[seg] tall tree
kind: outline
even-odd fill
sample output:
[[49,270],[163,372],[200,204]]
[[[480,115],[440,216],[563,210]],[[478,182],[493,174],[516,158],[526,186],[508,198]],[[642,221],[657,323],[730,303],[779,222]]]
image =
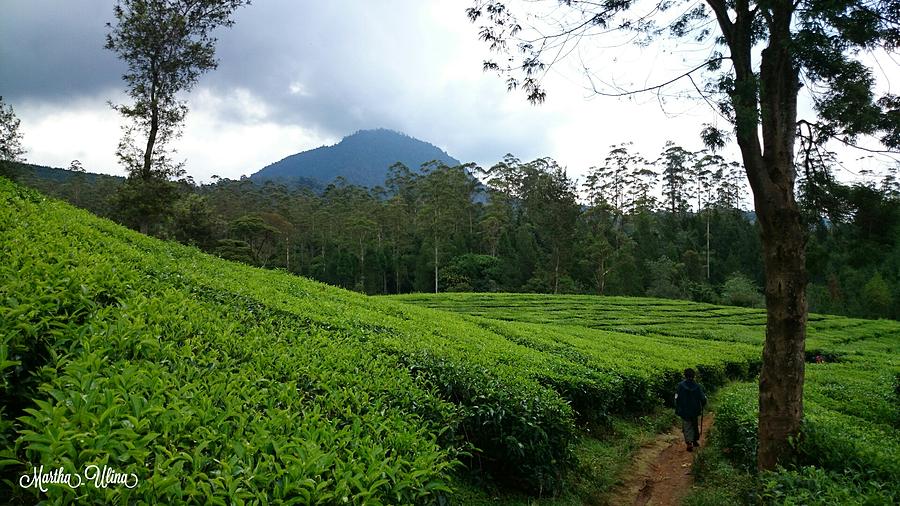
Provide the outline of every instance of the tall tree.
[[636,7],[640,2],[559,0],[548,25],[523,36],[523,26],[503,0],[476,0],[467,13],[471,21],[485,20],[478,36],[496,50],[508,51],[516,66],[485,62],[484,68],[504,73],[509,89],[522,88],[531,102],[541,102],[547,97],[540,78],[562,55],[575,53],[573,45],[624,30],[634,31],[642,43],[665,26],[671,36],[713,41],[720,49],[695,66],[656,85],[634,90],[598,88],[597,83],[611,80],[589,78],[596,93],[618,96],[659,89],[706,70],[712,78],[704,90],[695,86],[707,101],[718,102],[716,112],[731,120],[753,195],[762,240],[766,279],[767,327],[760,380],[758,465],[761,470],[774,468],[779,460],[792,455],[791,439],[799,434],[803,413],[804,355],[807,317],[805,251],[805,232],[794,193],[794,157],[798,126],[798,95],[805,81],[818,117],[804,122],[819,143],[835,136],[848,144],[865,134],[877,135],[886,146],[900,146],[900,97],[888,94],[876,99],[874,72],[859,56],[878,48],[895,49],[900,41],[900,5],[897,1],[851,0],[830,3],[817,0],[709,0],[698,4],[683,0],[660,2],[649,12]]
[[[232,13],[249,0],[117,0],[114,7],[115,25],[109,24],[105,47],[113,52],[128,65],[123,77],[127,93],[134,103],[114,105],[114,109],[131,122],[126,128],[117,150],[118,157],[129,173],[132,189],[123,204],[134,203],[132,199],[145,200],[139,205],[147,215],[140,220],[141,231],[147,233],[151,220],[167,202],[151,205],[146,201],[157,200],[162,196],[171,196],[171,192],[159,192],[161,182],[180,174],[182,164],[173,161],[166,145],[179,136],[188,107],[178,93],[190,91],[203,73],[216,68],[214,29],[220,26],[232,26]],[[144,136],[144,142],[139,144],[135,135]]]
[[610,205],[613,211],[623,213],[627,206],[626,199],[628,188],[629,173],[637,165],[642,165],[645,161],[638,155],[632,154],[629,150],[630,143],[624,143],[616,146],[612,146],[602,166],[590,168],[585,184],[592,201],[596,203],[604,202]]
[[487,184],[487,201],[480,224],[482,235],[487,246],[487,252],[492,256],[497,256],[501,240],[504,234],[510,234],[515,221],[516,209],[515,203],[521,196],[519,192],[522,175],[520,161],[511,154],[507,154],[502,161],[486,169],[479,169],[479,173],[485,180]]
[[689,207],[688,203],[691,196],[689,192],[688,177],[689,170],[693,165],[694,154],[675,144],[671,141],[667,141],[663,150],[656,163],[662,167],[663,194],[667,208],[672,215],[684,213]]
[[20,121],[15,114],[12,106],[5,103],[0,95],[0,162],[13,161],[21,161],[25,151],[21,144],[22,138],[22,134],[19,129],[20,127]]
[[550,158],[541,158],[524,165],[522,183],[522,200],[526,217],[535,227],[537,236],[544,247],[549,250],[549,264],[546,269],[551,274],[553,294],[558,293],[561,277],[564,273],[563,263],[571,251],[576,222],[579,211],[575,183],[567,177],[565,170]]
[[418,177],[416,191],[418,212],[421,216],[421,225],[426,233],[431,246],[433,269],[433,286],[436,294],[439,290],[439,270],[443,259],[442,254],[450,242],[457,237],[469,214],[469,210],[473,205],[472,198],[475,191],[475,182],[468,172],[469,166],[448,167],[439,161],[433,161],[422,165],[422,176]]
[[68,171],[75,173],[72,184],[73,192],[73,201],[76,206],[80,206],[80,194],[85,182],[85,175],[86,171],[80,161],[76,159],[71,162]]

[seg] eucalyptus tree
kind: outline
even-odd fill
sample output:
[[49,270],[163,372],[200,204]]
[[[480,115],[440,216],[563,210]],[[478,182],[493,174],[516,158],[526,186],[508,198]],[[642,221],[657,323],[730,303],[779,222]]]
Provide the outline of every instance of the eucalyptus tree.
[[681,215],[689,209],[690,189],[688,182],[689,172],[693,165],[694,154],[675,144],[671,141],[667,141],[663,150],[656,162],[662,168],[661,172],[663,185],[662,190],[667,209],[674,215]]
[[[753,196],[762,241],[766,280],[767,326],[760,379],[758,468],[770,469],[794,451],[790,441],[799,435],[803,413],[803,388],[807,313],[805,251],[806,234],[795,197],[795,151],[798,134],[820,144],[834,138],[851,145],[862,135],[873,135],[890,148],[900,147],[900,97],[886,93],[876,96],[875,51],[894,51],[900,42],[900,3],[896,0],[851,0],[836,2],[817,0],[673,0],[571,0],[547,1],[554,6],[547,24],[528,31],[504,0],[478,0],[466,11],[471,21],[482,22],[479,37],[494,49],[508,54],[507,64],[485,61],[484,68],[502,73],[510,90],[521,88],[531,102],[543,102],[547,95],[541,81],[549,68],[567,55],[576,54],[585,62],[586,43],[629,31],[642,43],[655,36],[708,41],[715,46],[706,59],[658,82],[636,90],[602,85],[611,79],[587,70],[590,85],[597,94],[625,96],[644,91],[658,91],[677,82],[691,83],[698,94],[732,125]],[[810,96],[814,111],[808,119],[798,117],[798,98],[801,88]],[[709,80],[698,85],[694,75],[705,72]],[[542,2],[527,3],[533,15]],[[715,140],[720,137],[708,129],[706,139]],[[541,20],[531,14],[529,24]]]
[[433,161],[422,165],[422,175],[416,179],[417,212],[420,216],[421,228],[431,246],[435,294],[439,291],[439,273],[442,257],[450,242],[457,239],[470,215],[470,208],[474,205],[472,199],[475,189],[475,181],[468,172],[470,166],[464,165],[449,167],[439,161]]
[[[188,108],[180,94],[191,90],[203,73],[216,68],[214,29],[223,26],[232,26],[232,13],[249,0],[117,0],[113,8],[115,24],[109,23],[105,46],[126,63],[127,69],[123,76],[131,103],[112,105],[129,123],[115,153],[130,175],[131,191],[123,196],[123,205],[137,204],[144,215],[140,221],[141,232],[147,232],[151,221],[163,212],[172,193],[164,190],[165,184],[161,182],[182,174],[182,163],[175,162],[166,146],[179,135]],[[139,134],[143,141],[136,139]]]
[[585,187],[588,192],[590,200],[595,204],[606,203],[616,212],[623,214],[627,206],[626,199],[628,188],[629,174],[633,166],[642,160],[640,156],[630,153],[629,149],[630,143],[625,143],[611,146],[602,166],[590,167],[585,182]]
[[657,209],[658,201],[654,194],[659,174],[654,169],[652,164],[642,157],[633,157],[631,166],[628,175],[628,192],[627,209],[633,213],[650,213]]
[[487,247],[487,252],[492,256],[498,256],[500,243],[504,235],[511,234],[516,224],[518,212],[520,207],[517,202],[521,201],[522,165],[520,160],[511,154],[507,154],[501,161],[486,169],[479,168],[478,171],[486,183],[487,191],[487,199],[479,225],[482,237]]
[[720,155],[714,153],[704,152],[701,156],[695,157],[692,172],[692,179],[694,183],[694,192],[697,199],[697,214],[704,213],[706,228],[705,235],[705,269],[707,282],[710,278],[711,260],[710,244],[711,240],[711,211],[712,193],[718,180],[716,176],[717,168],[726,164],[725,159]]
[[578,204],[575,183],[567,177],[566,171],[550,158],[541,158],[525,164],[522,168],[522,202],[527,218],[534,226],[541,243],[549,250],[550,265],[546,266],[548,272],[552,273],[552,293],[558,293],[563,269],[563,263],[571,253],[576,224],[580,209]]

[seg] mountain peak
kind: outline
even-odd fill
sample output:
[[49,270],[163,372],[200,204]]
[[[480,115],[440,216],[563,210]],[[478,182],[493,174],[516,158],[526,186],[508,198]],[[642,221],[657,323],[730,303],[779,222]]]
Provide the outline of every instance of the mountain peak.
[[439,148],[429,143],[390,129],[377,128],[357,131],[345,137],[336,144],[317,148],[292,155],[268,166],[250,176],[252,180],[260,181],[271,180],[291,181],[304,179],[317,181],[324,186],[339,176],[354,184],[371,187],[384,184],[388,168],[399,161],[414,170],[429,161],[438,160],[448,165],[458,165],[460,162]]

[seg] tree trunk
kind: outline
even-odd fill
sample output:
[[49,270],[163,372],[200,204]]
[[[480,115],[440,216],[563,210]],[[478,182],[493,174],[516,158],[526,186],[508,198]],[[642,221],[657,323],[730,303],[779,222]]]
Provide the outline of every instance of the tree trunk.
[[599,268],[597,272],[598,290],[598,295],[603,296],[605,289],[605,282],[608,271],[606,268],[606,258],[604,254],[601,258],[599,265]]
[[554,277],[554,294],[558,294],[559,280],[559,273],[560,255],[557,250],[555,262]]
[[434,281],[435,293],[438,293],[438,253],[438,246],[436,238],[434,244]]
[[710,215],[709,210],[707,210],[706,237],[706,275],[707,281],[709,281],[710,275]]
[[759,393],[760,410],[758,467],[762,470],[773,469],[778,462],[788,460],[794,454],[788,439],[799,434],[803,413],[803,394],[807,308],[805,292],[807,281],[805,266],[805,233],[794,193],[795,174],[793,160],[799,84],[798,70],[790,51],[790,26],[793,7],[790,2],[781,2],[774,7],[769,46],[763,50],[760,72],[761,84],[760,97],[764,153],[763,160],[765,172],[757,178],[754,194],[761,231],[766,277],[767,324]]
[[360,282],[362,286],[362,292],[366,294],[365,283],[365,250],[364,243],[362,239],[360,239]]
[[[153,78],[151,80],[150,103],[151,115],[150,128],[148,134],[147,142],[145,148],[143,164],[141,177],[148,180],[151,176],[152,162],[152,156],[159,128],[159,103],[157,97],[157,86],[158,78],[154,70]],[[151,65],[155,70],[156,65],[154,61]]]
[[[751,188],[760,229],[766,277],[767,324],[759,391],[758,466],[760,470],[773,469],[777,463],[787,461],[794,455],[789,439],[799,435],[803,412],[804,353],[807,315],[806,297],[805,236],[794,194],[794,171],[793,160],[799,84],[799,72],[791,51],[791,27],[794,5],[790,0],[775,0],[765,8],[751,10],[748,2],[739,2],[733,7],[734,21],[725,2],[718,0],[706,0],[714,11],[731,52],[735,78],[731,99],[735,109],[736,135]],[[768,46],[762,51],[759,77],[754,74],[752,58],[755,16],[763,16],[769,32]],[[760,146],[759,132],[760,121],[763,141]]]
[[799,433],[803,412],[803,389],[805,361],[805,343],[807,308],[805,293],[806,279],[803,231],[796,204],[791,193],[785,195],[776,208],[760,216],[766,274],[766,294],[767,316],[766,335],[760,379],[759,402],[760,407],[758,468],[762,470],[773,469],[779,461],[783,461],[793,453],[787,439]]
[[394,263],[395,285],[395,293],[400,294],[400,271],[399,252],[399,248],[395,244],[394,253]]

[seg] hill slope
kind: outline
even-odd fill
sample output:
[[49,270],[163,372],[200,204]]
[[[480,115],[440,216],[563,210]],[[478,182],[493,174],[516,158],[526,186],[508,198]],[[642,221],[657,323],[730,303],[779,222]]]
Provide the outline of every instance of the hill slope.
[[[142,485],[135,490],[78,488],[79,499],[92,501],[203,502],[211,498],[300,498],[302,502],[380,501],[386,503],[427,502],[447,492],[460,450],[472,455],[480,471],[529,491],[556,490],[571,455],[577,420],[603,420],[611,414],[658,402],[655,393],[669,387],[684,362],[743,372],[759,353],[755,346],[735,344],[725,353],[653,362],[660,376],[648,384],[646,364],[617,370],[536,347],[481,320],[353,293],[290,275],[224,261],[188,247],[149,238],[0,178],[0,394],[5,402],[0,418],[0,456],[7,487],[36,463],[80,469],[97,461],[114,462],[119,472],[135,473]],[[604,334],[629,346],[640,346],[641,337]],[[35,499],[41,492],[16,487],[8,493]],[[620,384],[632,381],[647,387],[621,392]],[[58,502],[66,493],[56,486],[46,493]]]
[[370,187],[384,184],[388,168],[396,162],[400,162],[412,169],[418,169],[423,163],[437,159],[450,166],[459,165],[460,162],[433,145],[391,130],[376,129],[359,131],[342,139],[339,143],[332,146],[324,146],[292,155],[267,166],[249,177],[253,181],[276,180],[290,181],[300,177],[317,181],[324,186],[338,177],[344,177],[349,183]]
[[[18,503],[47,502],[188,503],[280,502],[317,503],[424,503],[438,501],[456,484],[454,470],[466,464],[474,471],[536,494],[559,491],[566,469],[572,469],[579,424],[604,424],[616,413],[641,413],[669,398],[682,367],[698,367],[712,389],[731,378],[746,378],[758,365],[760,349],[753,336],[720,343],[700,334],[629,331],[630,322],[614,330],[579,325],[572,312],[550,325],[500,320],[519,314],[518,305],[532,304],[525,312],[541,314],[546,304],[529,296],[508,296],[494,301],[457,295],[501,312],[490,317],[455,314],[350,292],[286,274],[224,261],[188,247],[149,238],[0,178],[0,474],[0,495]],[[73,472],[104,462],[139,481],[135,489],[80,487],[74,493],[53,485],[46,493],[17,484],[37,464]],[[649,299],[630,299],[619,316],[654,314],[654,318],[697,311],[696,323],[715,330],[714,316],[732,316],[736,326],[754,325],[760,316],[740,309]],[[580,302],[603,308],[610,299],[552,299],[576,308]],[[853,336],[867,337],[863,322],[839,319]],[[877,332],[893,332],[893,324],[883,324]]]

